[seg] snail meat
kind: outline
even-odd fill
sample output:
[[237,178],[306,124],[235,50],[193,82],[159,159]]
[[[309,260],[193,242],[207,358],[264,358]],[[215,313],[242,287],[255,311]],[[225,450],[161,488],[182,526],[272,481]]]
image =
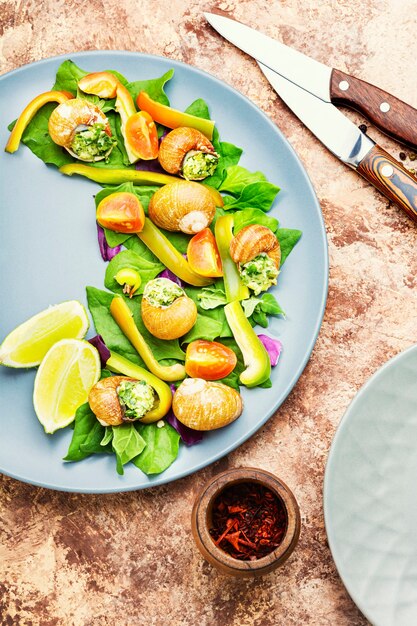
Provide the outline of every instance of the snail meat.
[[84,99],[77,98],[61,103],[51,114],[48,124],[48,130],[52,140],[58,145],[63,146],[74,158],[88,162],[106,159],[116,143],[112,136],[108,119],[98,106]]
[[196,322],[197,316],[197,308],[193,300],[186,295],[184,290],[171,280],[164,278],[157,278],[148,282],[144,291],[141,306],[142,319],[148,331],[153,335],[158,338],[167,340],[179,338],[188,332]]
[[188,127],[179,127],[168,133],[161,142],[158,159],[163,169],[172,174],[178,174],[188,180],[202,180],[214,174],[219,160],[219,156],[215,151],[214,147],[207,137],[197,129]]
[[90,391],[88,399],[91,409],[96,416],[99,422],[104,426],[116,426],[126,422],[130,422],[143,419],[148,412],[153,408],[156,400],[154,389],[147,383],[143,380],[138,380],[124,376],[112,376],[100,380]]
[[257,224],[253,224],[245,227],[234,236],[230,244],[230,254],[234,262],[238,264],[241,279],[243,284],[252,289],[255,295],[267,290],[272,285],[277,283],[281,254],[279,242],[273,232],[267,227]]
[[209,226],[215,216],[215,203],[212,195],[207,188],[200,184],[188,181],[179,181],[164,186],[157,190],[150,200],[148,211],[150,219],[159,227],[169,231],[181,231],[187,234],[195,234]]
[[174,394],[172,407],[175,415],[179,421],[190,428],[205,431],[220,428],[232,422],[241,415],[243,408],[242,398],[237,391],[223,383],[208,381],[198,378],[188,378],[183,381]]

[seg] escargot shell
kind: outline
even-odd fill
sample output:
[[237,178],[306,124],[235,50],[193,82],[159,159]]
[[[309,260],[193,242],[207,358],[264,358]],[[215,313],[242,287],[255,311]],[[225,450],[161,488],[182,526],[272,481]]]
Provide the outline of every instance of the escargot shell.
[[215,216],[215,203],[212,194],[201,184],[189,181],[179,181],[165,185],[155,192],[150,201],[148,210],[150,219],[158,226],[168,231],[181,231],[188,234],[195,234],[208,226]]
[[211,142],[201,132],[196,129],[187,127],[180,127],[173,130],[166,135],[161,142],[159,150],[158,159],[160,164],[164,170],[171,174],[176,174],[180,173],[184,158],[190,151],[194,151],[217,155]]
[[144,297],[142,298],[141,309],[142,320],[149,332],[157,338],[167,340],[179,338],[188,332],[196,322],[197,316],[197,307],[192,299],[185,295],[178,298],[168,306],[164,307],[156,306],[152,304]]
[[104,426],[115,426],[123,423],[123,412],[117,394],[117,388],[122,381],[127,381],[136,382],[136,379],[131,378],[124,376],[111,376],[100,380],[93,386],[89,393],[88,400],[91,409],[96,416],[99,422]]
[[64,102],[54,109],[49,119],[48,126],[48,130],[52,140],[58,145],[65,147],[68,151],[75,133],[81,127],[88,127],[98,123],[103,125],[106,133],[111,136],[109,123],[107,118],[100,108],[94,104],[84,99],[76,98]]
[[174,394],[172,407],[175,415],[180,422],[193,429],[200,430],[211,430],[223,427],[235,420],[241,415],[243,408],[242,398],[236,390],[222,383],[204,380],[200,378],[188,378],[183,381]]
[[274,262],[278,270],[279,269],[281,254],[279,242],[273,232],[267,227],[257,224],[253,224],[245,227],[237,233],[230,243],[230,254],[235,263],[244,264],[253,259],[261,253],[266,253]]

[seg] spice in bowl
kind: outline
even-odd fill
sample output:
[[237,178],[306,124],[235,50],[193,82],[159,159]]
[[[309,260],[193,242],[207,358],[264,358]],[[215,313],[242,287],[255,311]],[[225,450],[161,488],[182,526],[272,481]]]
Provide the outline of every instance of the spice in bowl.
[[192,530],[196,545],[205,559],[223,574],[240,577],[260,576],[272,571],[282,564],[290,557],[298,541],[301,523],[298,505],[294,495],[286,484],[270,472],[254,468],[233,468],[215,476],[205,484],[194,503],[191,519]]
[[214,501],[212,511],[212,527],[209,531],[215,544],[231,556],[236,559],[253,561],[268,555],[280,545],[283,539],[288,523],[286,511],[283,502],[268,488],[258,483],[242,482],[223,490]]

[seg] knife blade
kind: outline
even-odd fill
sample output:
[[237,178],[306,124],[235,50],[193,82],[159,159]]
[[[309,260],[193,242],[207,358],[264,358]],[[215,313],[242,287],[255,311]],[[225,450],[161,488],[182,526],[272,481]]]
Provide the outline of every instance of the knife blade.
[[417,110],[394,96],[371,84],[314,60],[298,51],[275,40],[262,33],[234,20],[218,14],[204,13],[206,18],[213,28],[229,41],[264,65],[323,101],[353,108],[359,111],[381,130],[395,139],[417,150]]
[[[331,99],[325,97],[325,82],[324,72],[320,74],[320,70],[314,74],[314,62],[300,53],[292,51],[297,57],[289,55],[285,49],[286,60],[293,59],[293,64],[298,62],[298,69],[293,70],[293,65],[286,69],[282,64],[280,73],[270,67],[276,67],[276,56],[282,45],[256,31],[233,20],[212,14],[204,14],[215,30],[220,22],[220,34],[250,55],[255,56],[262,71],[278,94],[289,107],[329,150],[345,163],[357,171],[388,198],[405,211],[411,219],[417,222],[417,179],[397,161],[357,127],[332,104]],[[250,44],[254,40],[254,55],[250,51]],[[303,65],[308,75],[304,78],[301,72]],[[268,60],[268,52],[275,55],[272,61]],[[278,47],[271,44],[277,43]]]

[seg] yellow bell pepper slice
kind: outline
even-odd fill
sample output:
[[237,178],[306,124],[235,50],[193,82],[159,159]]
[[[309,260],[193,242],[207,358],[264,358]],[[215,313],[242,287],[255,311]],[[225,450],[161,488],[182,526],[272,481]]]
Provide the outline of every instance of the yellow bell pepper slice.
[[139,93],[136,101],[139,109],[148,112],[155,121],[171,129],[182,127],[189,127],[194,128],[200,131],[210,140],[212,141],[215,123],[213,120],[209,120],[185,113],[153,100],[145,91]]
[[172,401],[172,393],[170,387],[156,376],[138,365],[133,363],[124,357],[116,353],[111,351],[105,367],[113,372],[122,374],[138,380],[143,380],[153,388],[158,396],[158,400],[156,406],[143,417],[140,421],[142,423],[150,423],[155,422],[161,419],[167,414],[171,407]]
[[249,291],[247,286],[243,285],[240,276],[238,268],[230,255],[230,246],[233,236],[233,228],[234,222],[233,215],[225,215],[218,218],[215,225],[215,237],[222,264],[226,296],[228,302],[243,300],[249,298]]
[[261,384],[267,381],[271,372],[271,363],[268,353],[246,317],[239,301],[235,300],[224,307],[226,318],[231,329],[235,340],[241,350],[246,368],[240,375],[240,382],[247,387],[253,387]]
[[194,286],[206,286],[214,282],[214,278],[203,277],[192,270],[188,262],[159,229],[153,223],[149,218],[145,218],[145,223],[143,229],[136,234],[164,265],[183,281]]
[[122,297],[116,295],[113,299],[110,305],[110,313],[122,331],[132,344],[145,363],[146,367],[157,377],[165,381],[171,382],[181,380],[186,377],[185,367],[181,364],[177,364],[170,366],[161,366],[154,356],[151,350],[134,322],[131,311]]
[[54,102],[60,104],[74,97],[71,93],[63,91],[48,91],[37,96],[26,106],[18,118],[9,138],[5,148],[5,152],[14,153],[19,147],[23,133],[30,122],[38,111],[47,103]]
[[58,168],[60,172],[69,176],[76,174],[83,176],[98,183],[103,184],[116,185],[127,182],[131,182],[135,185],[163,185],[175,182],[181,179],[168,175],[131,169],[121,169],[99,168],[78,163],[71,163]]

